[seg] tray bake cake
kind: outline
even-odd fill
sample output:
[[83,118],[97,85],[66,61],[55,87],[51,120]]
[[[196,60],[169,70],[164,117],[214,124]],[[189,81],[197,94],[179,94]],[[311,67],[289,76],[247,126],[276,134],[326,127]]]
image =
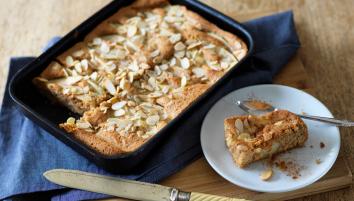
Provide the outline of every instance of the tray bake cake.
[[296,147],[303,146],[308,137],[308,132],[307,127],[301,118],[291,112],[284,110],[279,110],[258,116],[249,115],[239,116],[234,116],[224,119],[225,138],[226,144],[230,152],[235,163],[242,168],[255,161],[269,157],[273,155]]
[[229,70],[237,64],[247,53],[247,46],[240,38],[219,28],[192,11],[181,5],[171,5],[167,0],[139,0],[128,6],[123,8],[103,22],[87,35],[85,39],[57,57],[39,76],[33,79],[33,83],[47,96],[65,106],[82,117],[78,119],[71,117],[66,121],[59,126],[88,146],[105,155],[112,155],[131,152],[138,148],[153,136],[209,88]]

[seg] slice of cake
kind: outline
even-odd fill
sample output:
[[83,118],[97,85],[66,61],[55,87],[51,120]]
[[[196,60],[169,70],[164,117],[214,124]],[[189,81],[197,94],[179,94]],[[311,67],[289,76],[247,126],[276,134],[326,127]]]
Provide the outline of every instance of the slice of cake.
[[273,155],[296,147],[303,146],[308,137],[308,132],[307,127],[301,118],[291,112],[284,110],[273,111],[273,112],[258,116],[249,115],[228,117],[224,121],[225,136],[226,144],[236,164],[242,168],[255,161],[269,157]]

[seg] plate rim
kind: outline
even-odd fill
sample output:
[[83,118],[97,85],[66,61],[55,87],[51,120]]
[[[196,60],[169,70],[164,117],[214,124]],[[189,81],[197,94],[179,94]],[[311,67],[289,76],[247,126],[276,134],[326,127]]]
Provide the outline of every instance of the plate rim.
[[233,180],[224,174],[223,171],[218,168],[211,160],[207,155],[205,149],[206,149],[202,139],[203,133],[202,135],[205,125],[205,121],[210,112],[215,106],[217,104],[226,97],[238,90],[257,87],[271,87],[284,88],[288,90],[293,90],[307,95],[311,97],[324,107],[330,115],[328,117],[333,117],[332,112],[328,108],[328,107],[315,97],[308,93],[302,90],[292,87],[284,85],[276,84],[258,84],[240,88],[230,92],[221,98],[216,102],[213,105],[209,110],[205,116],[203,120],[200,132],[200,138],[202,151],[205,158],[208,163],[212,168],[215,171],[223,178],[231,183],[240,187],[254,191],[268,193],[279,193],[288,192],[300,189],[310,185],[314,183],[324,176],[324,175],[328,173],[331,168],[332,168],[338,157],[341,146],[341,139],[339,127],[335,127],[337,135],[336,136],[338,139],[338,146],[336,146],[335,159],[326,167],[322,173],[312,180],[308,182],[304,182],[303,184],[289,188],[285,188],[282,190],[269,190],[263,191],[258,188],[253,187],[248,185],[245,185],[241,182]]

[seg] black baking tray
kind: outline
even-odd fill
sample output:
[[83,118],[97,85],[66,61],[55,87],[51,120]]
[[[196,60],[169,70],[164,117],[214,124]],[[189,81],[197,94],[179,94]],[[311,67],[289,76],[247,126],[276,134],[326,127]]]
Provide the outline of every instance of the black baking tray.
[[129,172],[147,156],[151,150],[159,144],[168,139],[167,137],[174,126],[178,126],[179,122],[191,112],[206,101],[208,96],[212,95],[213,91],[220,87],[236,73],[240,71],[240,64],[252,53],[254,44],[251,36],[247,30],[237,22],[217,11],[197,1],[191,0],[171,0],[170,3],[175,4],[184,5],[189,9],[199,14],[222,29],[237,35],[245,42],[248,48],[248,53],[238,64],[231,69],[216,83],[188,107],[179,115],[175,118],[152,138],[138,149],[131,153],[112,156],[105,156],[91,149],[87,146],[77,140],[70,134],[59,128],[58,124],[66,121],[69,116],[77,116],[66,108],[58,105],[53,105],[51,101],[39,93],[35,86],[32,83],[32,79],[40,74],[47,66],[50,62],[63,52],[71,47],[78,42],[83,40],[86,35],[101,22],[115,13],[121,8],[131,4],[134,0],[117,0],[110,3],[70,32],[57,43],[42,54],[14,75],[9,86],[9,92],[11,97],[20,107],[25,115],[41,126],[54,136],[99,166],[111,172]]

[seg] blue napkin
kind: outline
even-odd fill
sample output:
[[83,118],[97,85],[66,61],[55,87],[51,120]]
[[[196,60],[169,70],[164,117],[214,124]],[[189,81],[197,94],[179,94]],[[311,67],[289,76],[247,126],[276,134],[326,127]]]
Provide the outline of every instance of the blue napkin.
[[[209,108],[219,99],[233,90],[246,86],[264,83],[271,83],[273,77],[289,60],[300,46],[294,25],[292,12],[288,11],[274,15],[257,19],[244,23],[245,27],[249,30],[255,40],[255,51],[250,60],[243,64],[248,67],[229,81],[223,89],[216,92],[203,107],[198,108],[198,111],[192,114],[172,133],[166,143],[161,145],[141,164],[137,170],[126,175],[113,175],[119,177],[149,182],[156,182],[178,171],[202,155],[199,137],[200,129],[202,121]],[[42,173],[49,169],[58,168],[74,169],[108,175],[112,175],[95,165],[55,138],[23,115],[10,99],[6,90],[0,114],[0,199],[4,199],[16,195],[27,193],[53,190],[63,188],[45,180]],[[105,195],[69,189],[58,192],[51,198],[55,200],[73,200],[92,199],[108,197]],[[30,57],[25,58],[12,58],[10,64],[9,79],[23,66],[34,59]]]

